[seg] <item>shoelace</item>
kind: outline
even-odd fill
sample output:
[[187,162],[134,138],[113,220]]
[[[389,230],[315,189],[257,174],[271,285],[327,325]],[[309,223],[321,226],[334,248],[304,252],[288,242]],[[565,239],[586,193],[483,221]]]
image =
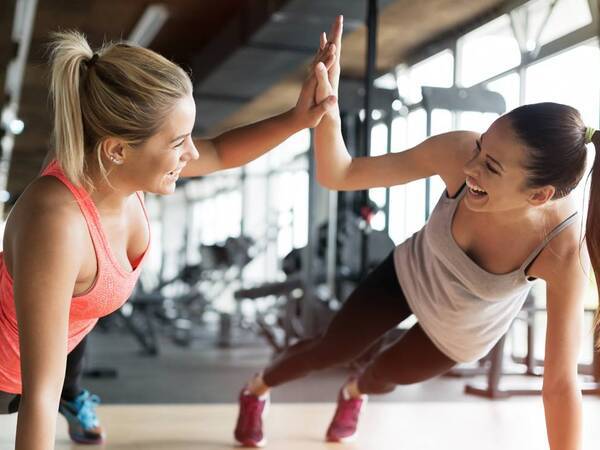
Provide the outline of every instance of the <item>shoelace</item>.
[[89,391],[84,391],[74,402],[77,409],[77,418],[86,430],[97,426],[97,418],[95,409],[100,402],[100,398],[96,395],[90,395]]

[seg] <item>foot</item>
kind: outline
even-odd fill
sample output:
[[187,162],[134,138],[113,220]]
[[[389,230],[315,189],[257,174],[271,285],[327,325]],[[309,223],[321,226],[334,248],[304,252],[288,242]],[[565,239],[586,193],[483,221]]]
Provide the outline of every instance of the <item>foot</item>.
[[67,420],[69,434],[72,440],[77,443],[88,444],[100,444],[104,442],[105,435],[99,423],[95,410],[100,401],[99,397],[95,395],[91,395],[88,390],[85,390],[71,401],[61,399],[59,407],[59,411]]
[[266,416],[270,402],[270,398],[269,394],[259,397],[250,393],[244,388],[241,392],[239,398],[239,414],[234,434],[235,438],[242,446],[254,448],[266,446],[266,439],[263,432],[263,418]]
[[360,398],[353,398],[348,395],[345,388],[342,388],[338,396],[337,407],[335,414],[327,431],[326,438],[327,442],[349,442],[355,439],[357,435],[357,431],[358,421],[361,413],[364,409],[368,398],[366,395],[361,395]]

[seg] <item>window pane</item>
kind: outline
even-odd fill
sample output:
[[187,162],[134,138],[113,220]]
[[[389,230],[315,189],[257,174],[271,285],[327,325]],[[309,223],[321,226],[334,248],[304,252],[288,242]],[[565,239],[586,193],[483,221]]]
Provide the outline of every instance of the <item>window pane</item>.
[[[400,186],[396,186],[390,189],[390,225],[389,234],[393,241],[398,244],[420,229],[425,224],[425,180],[419,180]],[[392,151],[403,151],[423,141],[426,137],[426,114],[423,108],[410,113],[407,120],[402,118],[394,120],[393,124],[392,145]]]
[[[540,44],[543,45],[582,27],[590,23],[592,19],[587,0],[559,0],[556,4],[548,20],[540,37]],[[527,8],[528,26],[528,39],[527,46],[529,50],[535,49],[535,40],[546,17],[549,5],[553,2],[549,0],[534,0],[523,7]]]
[[399,94],[407,103],[412,104],[417,103],[422,100],[421,91],[421,86],[450,87],[453,85],[453,78],[454,58],[451,50],[445,50],[430,57],[410,67],[399,67],[396,74]]
[[448,110],[436,109],[432,111],[432,124],[431,135],[435,135],[447,132],[452,130],[452,113]]
[[497,114],[493,113],[465,112],[461,112],[463,113],[458,113],[458,127],[459,129],[475,131],[481,133],[485,132],[488,128],[498,116]]
[[592,126],[598,126],[599,106],[600,52],[597,39],[595,39],[531,66],[527,69],[526,88],[526,103],[532,103],[546,101],[552,101],[567,104],[576,108],[581,112],[584,121]]
[[492,91],[499,93],[503,96],[506,103],[506,111],[509,111],[519,106],[520,77],[517,73],[512,73],[508,75],[487,84],[486,88]]
[[494,75],[519,65],[521,61],[521,55],[519,47],[512,30],[510,20],[506,14],[458,39],[458,44],[460,71],[460,84],[467,87],[489,78]]

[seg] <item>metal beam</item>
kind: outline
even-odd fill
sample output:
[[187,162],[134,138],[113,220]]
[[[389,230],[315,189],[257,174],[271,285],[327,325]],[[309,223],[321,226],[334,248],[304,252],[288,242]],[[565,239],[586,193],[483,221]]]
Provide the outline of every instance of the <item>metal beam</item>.
[[[3,134],[0,144],[2,151],[0,162],[0,193],[6,192],[13,148],[15,135],[21,132],[13,126],[20,122],[19,127],[23,127],[18,118],[19,106],[23,81],[25,72],[37,6],[37,0],[18,0],[16,7],[12,33],[12,42],[16,45],[17,51],[13,60],[9,62],[4,88],[8,103],[2,107],[1,116],[1,126]],[[3,202],[0,202],[0,211],[3,215]]]

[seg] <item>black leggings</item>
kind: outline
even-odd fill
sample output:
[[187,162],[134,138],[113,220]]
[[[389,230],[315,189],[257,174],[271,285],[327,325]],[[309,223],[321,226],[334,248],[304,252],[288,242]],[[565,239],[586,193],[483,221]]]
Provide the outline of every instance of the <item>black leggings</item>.
[[[86,337],[67,355],[66,369],[61,398],[68,401],[72,400],[82,392],[81,381],[84,365],[84,357],[86,345]],[[11,394],[0,392],[0,414],[12,413],[17,412],[20,400],[20,395]]]
[[[267,386],[274,387],[306,375],[310,372],[354,361],[372,346],[380,338],[412,314],[397,279],[392,253],[385,260],[366,277],[353,292],[333,319],[325,333],[319,337],[301,341],[285,350],[263,373],[263,381]],[[444,373],[453,367],[456,363],[437,348],[417,323],[401,338],[386,347],[374,357],[358,377],[359,390],[366,394],[380,394],[393,391],[396,385],[405,385],[420,382]]]

